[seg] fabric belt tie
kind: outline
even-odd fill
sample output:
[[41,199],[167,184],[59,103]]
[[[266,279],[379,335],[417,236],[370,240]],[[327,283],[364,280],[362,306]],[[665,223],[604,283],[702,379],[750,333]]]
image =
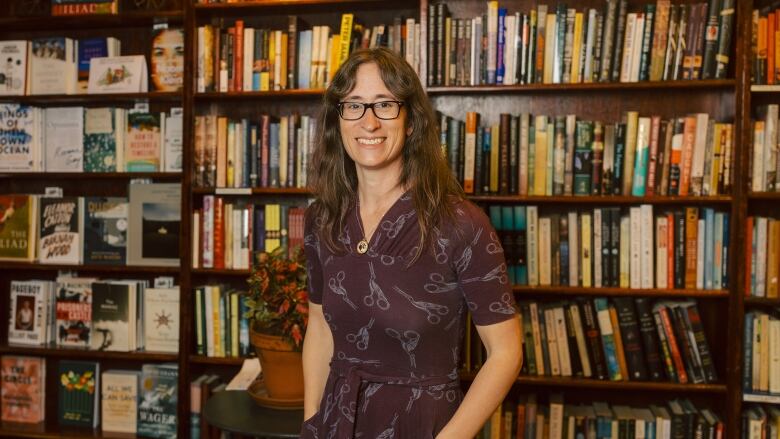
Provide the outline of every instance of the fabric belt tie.
[[446,375],[431,376],[420,378],[405,376],[392,376],[373,372],[370,370],[380,368],[372,364],[354,363],[344,360],[334,359],[331,363],[331,369],[338,377],[335,381],[334,390],[340,394],[342,399],[337,405],[348,409],[349,413],[341,413],[343,417],[342,422],[338,423],[336,438],[352,438],[354,434],[356,414],[360,388],[363,383],[374,383],[410,387],[425,387],[450,384],[457,381]]

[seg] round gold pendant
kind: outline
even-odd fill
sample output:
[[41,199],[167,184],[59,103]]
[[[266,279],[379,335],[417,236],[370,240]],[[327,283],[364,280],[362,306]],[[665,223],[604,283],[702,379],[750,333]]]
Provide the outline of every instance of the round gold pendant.
[[368,242],[364,239],[363,239],[358,242],[356,250],[357,249],[358,254],[364,254],[367,252],[368,248]]

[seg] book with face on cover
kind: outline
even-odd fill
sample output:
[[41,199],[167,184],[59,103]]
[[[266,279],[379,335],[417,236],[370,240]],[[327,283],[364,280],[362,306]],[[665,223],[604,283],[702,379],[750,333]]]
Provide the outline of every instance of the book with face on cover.
[[10,287],[10,296],[8,338],[8,343],[13,344],[39,346],[46,343],[49,317],[48,313],[51,287],[51,282],[47,281],[33,280],[29,281],[12,281]]
[[42,422],[45,418],[45,376],[46,362],[44,358],[5,355],[0,362],[0,372],[2,384],[0,386],[0,396],[2,411],[1,419],[5,422],[34,423]]

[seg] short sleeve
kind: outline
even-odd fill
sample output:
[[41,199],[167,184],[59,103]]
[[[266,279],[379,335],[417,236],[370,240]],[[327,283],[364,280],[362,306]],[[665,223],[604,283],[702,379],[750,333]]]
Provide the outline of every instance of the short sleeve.
[[305,215],[304,236],[304,251],[306,259],[306,263],[308,283],[308,289],[309,301],[316,304],[322,304],[322,298],[323,278],[321,260],[320,256],[321,250],[319,236],[314,225],[314,220],[311,214],[311,210],[307,210]]
[[484,212],[479,208],[466,200],[456,207],[456,230],[455,235],[456,243],[453,256],[454,269],[463,295],[475,324],[484,326],[501,322],[515,317],[517,310],[508,275],[504,252],[498,236]]

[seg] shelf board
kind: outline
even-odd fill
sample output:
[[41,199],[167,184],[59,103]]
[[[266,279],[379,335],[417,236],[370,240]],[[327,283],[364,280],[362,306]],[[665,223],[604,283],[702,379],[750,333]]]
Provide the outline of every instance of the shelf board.
[[[267,9],[273,7],[295,7],[307,5],[308,6],[331,6],[364,4],[370,6],[385,5],[384,0],[249,0],[243,1],[244,0],[233,3],[220,3],[196,4],[192,7],[197,14],[225,13],[231,11],[244,11],[250,9]],[[413,4],[407,0],[400,3],[406,3]]]
[[751,85],[750,90],[754,93],[776,93],[780,92],[780,85]]
[[507,86],[503,85],[463,86],[442,86],[428,87],[427,92],[431,95],[466,94],[488,94],[492,93],[499,94],[537,92],[558,92],[599,91],[633,91],[642,90],[715,89],[735,88],[736,82],[732,78],[723,80],[687,80],[642,82],[630,83],[607,82],[568,84],[524,84]]
[[136,273],[153,273],[176,274],[180,273],[181,267],[155,266],[112,265],[77,265],[55,264],[43,264],[12,261],[3,261],[0,264],[0,270],[24,270],[47,271],[67,270],[97,272],[110,273],[125,273],[129,272]]
[[209,365],[236,366],[241,366],[245,358],[243,357],[211,357],[199,355],[190,355],[189,358],[190,363],[196,364]]
[[281,97],[288,98],[320,98],[324,93],[324,89],[290,89],[286,90],[257,91],[221,92],[215,92],[195,93],[194,100],[206,101],[235,100],[272,99]]
[[93,29],[123,27],[150,27],[156,23],[162,23],[179,24],[183,22],[184,15],[182,11],[134,11],[118,14],[63,16],[22,17],[18,18],[11,17],[0,19],[0,27],[4,32],[19,31],[28,31],[45,29],[46,31],[80,29]]
[[86,428],[81,429],[69,426],[60,426],[53,422],[52,423],[26,424],[2,423],[0,426],[0,437],[15,438],[46,439],[78,439],[91,438],[95,439],[112,438],[135,438],[138,436],[132,434],[112,433],[108,432],[104,434],[99,430],[94,430]]
[[[728,387],[724,384],[684,384],[665,382],[616,381],[612,381],[582,378],[568,377],[534,376],[523,376],[516,378],[516,384],[556,387],[582,388],[625,391],[629,390],[692,393],[726,393]],[[461,373],[461,381],[473,381],[477,373],[471,372],[469,373]]]
[[174,362],[178,360],[178,355],[173,353],[148,352],[140,351],[126,352],[100,351],[83,349],[29,346],[13,345],[0,346],[0,354],[25,355],[60,358],[99,359],[146,362],[144,361]]
[[49,106],[63,104],[86,104],[109,103],[131,103],[145,100],[154,101],[181,102],[184,95],[180,92],[148,92],[146,93],[127,93],[105,94],[66,94],[44,95],[6,96],[0,97],[0,102],[8,102],[34,105]]
[[471,195],[467,197],[473,201],[484,202],[519,203],[544,204],[597,204],[610,205],[667,204],[727,204],[732,201],[732,197],[727,195],[709,196],[657,196],[645,197],[623,196],[612,195],[610,196],[532,196],[510,195]]
[[58,172],[24,172],[22,173],[0,173],[0,179],[20,179],[53,180],[65,179],[74,180],[119,180],[142,179],[167,180],[180,180],[183,174],[179,172],[101,172],[97,173],[83,172],[74,172],[70,173]]
[[192,193],[198,195],[311,195],[311,191],[307,188],[192,188]]
[[551,295],[556,296],[565,295],[578,296],[582,295],[593,296],[642,296],[683,298],[692,297],[703,298],[724,299],[729,297],[729,290],[699,290],[677,289],[635,289],[611,287],[602,287],[598,288],[592,287],[548,286],[522,286],[514,285],[513,292],[520,293],[538,295]]
[[744,297],[744,303],[747,305],[773,306],[780,307],[780,298],[772,298],[749,296]]
[[749,200],[761,200],[780,201],[780,192],[751,192],[747,195]]
[[775,404],[780,404],[780,395],[758,394],[743,394],[743,401],[746,402],[766,403]]
[[251,274],[251,270],[241,269],[226,269],[204,268],[196,268],[191,270],[191,274],[196,275],[213,275],[226,276],[243,277],[247,277]]

